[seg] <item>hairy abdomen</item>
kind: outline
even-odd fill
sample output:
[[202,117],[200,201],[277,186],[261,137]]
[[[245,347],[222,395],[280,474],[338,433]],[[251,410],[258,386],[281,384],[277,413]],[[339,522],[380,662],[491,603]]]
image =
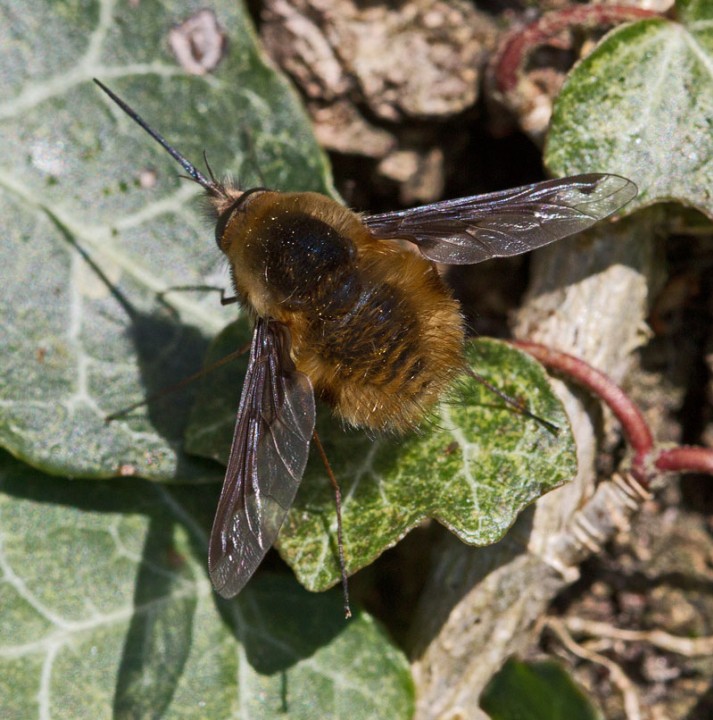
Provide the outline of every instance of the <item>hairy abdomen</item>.
[[405,430],[417,424],[462,368],[464,332],[458,305],[440,279],[431,263],[390,243],[375,240],[365,247],[361,243],[359,257],[350,276],[341,280],[352,289],[347,304],[333,303],[315,309],[293,331],[293,350],[298,368],[310,377],[318,394],[349,424],[381,430]]

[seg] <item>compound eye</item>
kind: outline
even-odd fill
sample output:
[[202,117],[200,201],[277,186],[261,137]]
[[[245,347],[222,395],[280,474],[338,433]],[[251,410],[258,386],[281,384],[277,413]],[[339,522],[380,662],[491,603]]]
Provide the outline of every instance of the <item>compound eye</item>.
[[215,238],[219,249],[222,249],[222,240],[225,234],[226,228],[232,219],[234,214],[238,212],[244,212],[247,198],[256,193],[262,192],[267,190],[267,188],[257,187],[244,192],[229,206],[221,212],[216,223],[215,232]]

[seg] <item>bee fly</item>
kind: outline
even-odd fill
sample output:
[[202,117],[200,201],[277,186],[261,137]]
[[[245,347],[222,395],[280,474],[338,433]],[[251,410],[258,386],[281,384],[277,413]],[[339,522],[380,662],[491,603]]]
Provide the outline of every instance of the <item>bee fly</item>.
[[[542,182],[510,190],[434,203],[413,209],[370,215],[355,213],[326,196],[312,192],[281,192],[264,188],[246,190],[206,177],[110,90],[97,80],[98,86],[174,158],[193,181],[202,186],[216,215],[215,240],[229,262],[235,294],[254,321],[254,331],[226,474],[210,538],[208,566],[213,585],[220,596],[233,597],[245,586],[276,538],[302,479],[315,426],[315,395],[328,404],[335,414],[351,425],[378,431],[405,431],[414,427],[466,367],[464,355],[465,329],[460,307],[436,271],[435,263],[472,265],[491,258],[518,255],[584,230],[629,202],[638,193],[633,182],[611,174],[587,174]],[[416,245],[420,254],[403,248],[396,240],[406,240]]]

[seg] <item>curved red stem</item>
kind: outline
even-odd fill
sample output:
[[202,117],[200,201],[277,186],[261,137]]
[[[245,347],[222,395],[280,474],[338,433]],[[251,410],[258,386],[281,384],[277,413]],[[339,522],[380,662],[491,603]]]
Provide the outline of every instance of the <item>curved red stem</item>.
[[531,24],[505,38],[491,66],[497,88],[503,93],[511,92],[517,85],[521,69],[528,55],[536,48],[544,44],[555,35],[572,27],[599,27],[654,17],[660,17],[659,13],[634,7],[591,4],[570,6],[561,10],[547,13]]
[[665,449],[659,452],[654,462],[654,466],[661,471],[684,472],[693,472],[704,473],[713,475],[713,450],[708,448],[693,446],[682,446]]
[[619,386],[603,373],[595,369],[579,358],[547,347],[539,344],[525,341],[511,341],[513,345],[533,356],[545,366],[566,375],[580,385],[589,390],[606,404],[610,408],[621,424],[624,434],[631,446],[634,453],[632,472],[640,483],[645,487],[649,487],[650,481],[647,463],[654,446],[654,439],[650,429],[641,412]]
[[695,472],[713,475],[713,449],[695,446],[681,446],[660,450],[654,453],[654,439],[650,429],[642,414],[622,389],[603,373],[595,369],[582,360],[573,356],[536,343],[524,341],[510,341],[513,345],[533,356],[545,366],[567,376],[590,391],[608,405],[621,424],[623,432],[634,452],[632,472],[638,481],[646,488],[650,485],[652,471],[669,472]]

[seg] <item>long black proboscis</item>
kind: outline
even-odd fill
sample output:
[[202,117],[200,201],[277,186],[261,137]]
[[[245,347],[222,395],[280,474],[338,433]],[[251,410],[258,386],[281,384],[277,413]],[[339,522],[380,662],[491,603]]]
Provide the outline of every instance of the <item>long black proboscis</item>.
[[140,126],[172,156],[183,168],[188,173],[189,177],[210,192],[215,192],[216,188],[216,184],[210,181],[191,163],[165,140],[162,135],[150,127],[143,118],[113,92],[95,77],[94,81],[126,114]]

